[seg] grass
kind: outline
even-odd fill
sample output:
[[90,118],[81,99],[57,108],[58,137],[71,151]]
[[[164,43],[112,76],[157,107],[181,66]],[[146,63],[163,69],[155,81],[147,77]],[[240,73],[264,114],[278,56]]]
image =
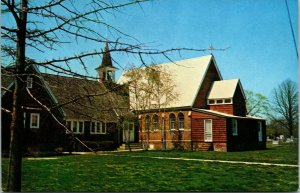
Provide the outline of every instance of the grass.
[[[175,158],[182,157],[187,158],[204,159],[221,160],[240,161],[263,162],[269,163],[292,164],[298,164],[298,143],[285,143],[278,145],[273,145],[268,142],[266,150],[249,151],[235,152],[220,152],[208,151],[204,152],[190,151],[157,151],[135,152],[131,153],[137,156],[142,155],[140,156],[159,157],[177,157]],[[128,153],[123,153],[126,154]]]
[[[61,156],[51,160],[23,158],[23,176],[22,191],[41,192],[49,191],[54,192],[69,191],[86,191],[90,192],[115,191],[129,192],[134,191],[150,192],[155,191],[261,191],[296,191],[298,188],[298,168],[269,166],[248,165],[242,164],[211,163],[177,160],[161,160],[148,158],[152,156],[184,157],[212,159],[219,159],[253,161],[263,160],[273,163],[286,163],[293,164],[297,163],[297,145],[287,144],[266,150],[229,153],[211,152],[177,152],[173,151],[167,152],[156,151],[125,153],[117,153],[106,155],[93,155]],[[8,159],[2,159],[3,188],[5,187]],[[131,155],[140,155],[145,156],[137,158],[131,157]],[[269,157],[263,159],[264,155]]]

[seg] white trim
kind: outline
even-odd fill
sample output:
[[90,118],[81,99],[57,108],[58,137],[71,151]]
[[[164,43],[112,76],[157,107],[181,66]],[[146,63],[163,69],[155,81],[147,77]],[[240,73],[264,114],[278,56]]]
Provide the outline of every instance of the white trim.
[[[71,128],[67,128],[75,134],[84,134],[84,122],[86,121],[82,120],[75,120],[69,119],[67,120],[66,121],[66,125],[68,125],[67,122],[71,122],[70,127]],[[82,122],[82,129],[80,133],[79,129],[80,129],[79,123]],[[76,121],[76,126],[75,130],[76,129],[75,131],[73,130],[74,124]],[[67,135],[68,134],[72,132],[66,131]]]
[[[159,129],[159,116],[157,114],[153,114],[152,119],[152,123],[153,131],[158,131]],[[154,117],[157,117],[157,121],[156,123]],[[155,129],[155,124],[154,124],[155,122],[157,127]]]
[[[40,114],[38,113],[30,113],[30,128],[39,128],[40,124]],[[33,116],[36,116],[37,117],[37,121],[36,125],[33,125]]]
[[[181,112],[179,112],[177,116],[178,124],[178,129],[182,131],[184,130],[185,126],[185,115]],[[182,121],[180,121],[179,116],[181,113],[183,115],[183,127],[180,127],[180,124]]]
[[[204,141],[207,142],[212,142],[213,140],[213,128],[212,130],[213,124],[212,119],[204,119]],[[206,128],[206,122],[209,121],[210,121],[210,128]],[[210,138],[211,139],[206,139],[208,138],[207,135],[211,135]],[[210,132],[206,132],[206,129],[210,129]]]
[[[224,98],[220,99],[207,99],[207,105],[222,105],[233,104],[233,98]],[[217,100],[222,100],[222,103],[217,103]],[[230,102],[228,103],[225,102],[225,100],[230,100]],[[214,103],[210,103],[210,101],[214,101]]]
[[[170,113],[169,116],[169,130],[174,131],[176,130],[176,115],[174,113]],[[174,121],[172,121],[173,124],[174,122],[174,128],[171,128],[171,118],[170,119],[171,115],[174,115]]]
[[[93,121],[91,122],[90,123],[90,134],[106,134],[106,128],[107,130],[106,126],[106,123],[103,122]],[[103,131],[104,128],[104,133]],[[93,127],[94,125],[94,129]],[[93,130],[95,131],[92,131]]]

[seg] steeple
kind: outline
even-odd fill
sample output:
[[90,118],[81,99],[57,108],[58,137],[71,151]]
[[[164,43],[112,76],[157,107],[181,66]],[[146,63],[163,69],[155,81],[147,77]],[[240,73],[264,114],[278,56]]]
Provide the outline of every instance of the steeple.
[[108,43],[107,41],[106,43],[102,59],[102,61],[99,67],[97,68],[96,69],[98,73],[100,83],[101,82],[115,82],[115,72],[117,69],[117,68],[113,66],[109,48]]

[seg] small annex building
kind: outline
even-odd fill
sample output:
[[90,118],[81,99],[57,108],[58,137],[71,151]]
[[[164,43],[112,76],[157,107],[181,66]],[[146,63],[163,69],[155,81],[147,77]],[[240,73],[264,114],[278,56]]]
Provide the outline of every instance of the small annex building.
[[[139,115],[139,141],[145,147],[151,149],[175,149],[198,150],[231,151],[253,150],[266,148],[266,121],[261,118],[246,115],[246,97],[241,83],[239,79],[223,80],[213,55],[212,55],[160,64],[156,65],[165,67],[172,74],[175,87],[173,91],[179,93],[177,100],[168,105],[163,108],[157,109],[155,105],[143,110],[135,109]],[[117,82],[120,84],[126,84],[130,87],[125,71]],[[134,95],[130,91],[129,95]],[[131,97],[129,97],[132,104]]]

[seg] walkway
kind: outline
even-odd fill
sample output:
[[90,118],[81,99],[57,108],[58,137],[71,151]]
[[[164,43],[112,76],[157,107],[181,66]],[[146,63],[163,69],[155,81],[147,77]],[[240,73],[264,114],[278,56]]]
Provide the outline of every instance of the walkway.
[[[269,163],[261,162],[254,162],[236,161],[218,160],[200,159],[189,158],[185,158],[179,157],[181,158],[167,157],[156,157],[140,156],[122,155],[113,155],[116,156],[126,156],[140,158],[138,157],[143,158],[159,159],[174,160],[179,160],[190,161],[207,162],[224,163],[235,164],[239,164],[256,165],[272,166],[287,167],[298,167],[298,165],[288,164]],[[108,155],[112,155],[110,154],[105,154]]]
[[[125,150],[123,151],[112,151],[109,153],[107,151],[99,152],[101,151],[96,152],[96,154],[105,156],[109,155],[118,156],[124,156],[128,157],[143,158],[159,159],[174,160],[192,161],[205,162],[210,162],[221,163],[238,164],[257,165],[271,166],[288,167],[299,167],[298,165],[288,164],[271,163],[261,162],[257,162],[239,161],[219,160],[200,159],[190,158],[186,158],[178,157],[180,158],[170,157],[156,157],[142,156],[126,155],[122,155],[110,154],[110,153],[114,152],[115,153],[120,152],[124,152],[128,151],[129,153],[129,150]],[[95,154],[94,152],[73,152],[73,154]],[[136,150],[139,151],[141,150]]]

